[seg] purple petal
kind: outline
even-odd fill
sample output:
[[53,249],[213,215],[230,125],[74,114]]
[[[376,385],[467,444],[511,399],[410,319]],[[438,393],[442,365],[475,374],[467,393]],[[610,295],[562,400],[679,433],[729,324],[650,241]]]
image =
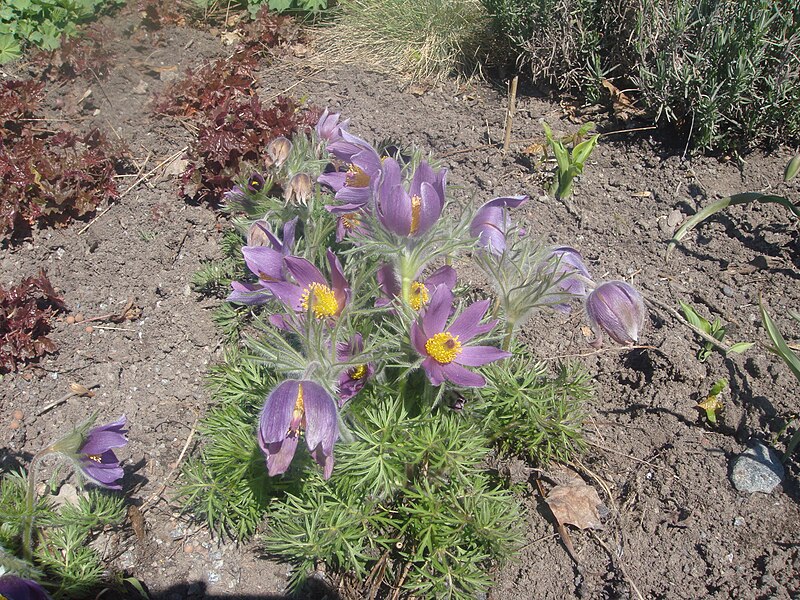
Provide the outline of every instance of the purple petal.
[[423,281],[426,287],[434,289],[439,285],[443,285],[452,290],[456,283],[457,279],[457,272],[451,266],[445,265],[436,270]]
[[267,468],[269,476],[275,476],[285,473],[288,469],[294,456],[299,439],[297,435],[290,435],[280,441],[271,443],[261,447],[266,457]]
[[331,281],[334,293],[340,312],[348,302],[350,297],[350,290],[349,285],[344,276],[342,265],[338,258],[329,248],[326,253],[331,271]]
[[36,582],[18,577],[14,575],[7,574],[0,577],[0,597],[4,597],[10,600],[51,600],[51,596]]
[[294,409],[297,402],[300,382],[296,380],[285,380],[272,391],[267,398],[262,410],[259,422],[259,442],[263,451],[268,444],[279,442],[285,439],[291,423]]
[[410,334],[411,343],[420,355],[427,356],[427,351],[425,347],[426,343],[429,338],[423,329],[419,318],[411,325]]
[[310,451],[316,449],[318,445],[322,446],[324,452],[329,455],[332,453],[334,443],[338,437],[338,429],[336,405],[332,397],[320,385],[310,381],[300,381],[303,391],[304,408],[306,415],[306,442]]
[[80,459],[80,466],[81,470],[86,477],[92,481],[104,487],[112,489],[121,489],[121,485],[117,483],[125,474],[116,456],[112,450],[107,450],[101,453],[89,453]]
[[645,312],[643,297],[632,287],[623,281],[612,281],[600,285],[588,295],[586,302],[586,310],[593,327],[596,331],[600,328],[606,332],[616,341],[621,344],[630,344],[638,342],[640,329],[644,326]]
[[468,370],[454,362],[442,366],[443,373],[446,379],[456,385],[464,387],[482,387],[486,384],[483,376]]
[[264,246],[243,246],[242,252],[245,262],[249,270],[261,280],[266,281],[280,281],[284,280],[283,270],[284,266],[283,257],[282,253],[272,248]]
[[332,451],[329,453],[325,452],[321,444],[311,451],[311,454],[314,459],[323,469],[323,477],[327,480],[331,476],[334,464],[334,459]]
[[479,366],[511,356],[510,353],[491,346],[465,346],[454,360],[457,363],[466,366]]
[[401,293],[401,285],[393,265],[389,263],[384,263],[377,270],[376,275],[379,287],[383,294],[388,298],[393,298],[397,296]]
[[318,283],[327,286],[327,281],[317,267],[307,260],[303,258],[292,256],[288,256],[284,259],[288,270],[295,279],[300,287],[304,288],[308,287],[310,283]]
[[79,451],[80,454],[91,455],[102,455],[112,448],[119,448],[124,446],[129,442],[125,436],[128,431],[124,429],[126,422],[126,417],[123,415],[118,421],[93,428],[87,433],[85,440]]
[[432,385],[441,385],[446,379],[445,373],[442,365],[432,357],[428,356],[422,363],[422,367],[426,373]]
[[253,305],[262,304],[268,302],[273,296],[272,292],[259,283],[253,284],[235,281],[230,283],[233,290],[230,295],[225,299],[229,302],[234,302],[247,305]]
[[335,171],[330,173],[326,173],[319,176],[317,180],[320,184],[328,186],[334,190],[334,192],[338,192],[344,188],[347,174],[341,171]]
[[454,336],[458,336],[459,340],[462,344],[467,342],[477,335],[486,332],[486,326],[479,324],[490,304],[490,300],[483,300],[472,304],[465,309],[452,323],[447,331]]
[[301,305],[304,288],[287,282],[268,282],[263,285],[276,297],[288,307],[297,312],[304,310]]
[[439,196],[431,184],[424,182],[421,187],[421,203],[419,209],[418,221],[416,230],[412,234],[416,236],[421,236],[433,227],[440,217],[444,206],[444,198]]
[[422,317],[422,327],[428,339],[438,333],[443,332],[452,307],[453,298],[453,294],[451,290],[444,286],[440,286],[435,289],[428,306],[425,311]]

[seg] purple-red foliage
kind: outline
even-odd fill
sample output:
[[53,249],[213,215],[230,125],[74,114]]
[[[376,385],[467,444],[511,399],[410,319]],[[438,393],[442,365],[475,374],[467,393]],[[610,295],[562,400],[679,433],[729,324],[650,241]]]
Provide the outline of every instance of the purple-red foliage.
[[154,97],[153,106],[157,113],[180,117],[192,117],[200,119],[231,99],[238,96],[251,96],[257,87],[252,73],[257,66],[257,57],[251,52],[238,52],[229,58],[219,59],[196,70],[188,69],[183,78],[165,87],[163,91]]
[[62,225],[93,212],[100,203],[108,198],[116,198],[118,194],[113,177],[120,152],[113,149],[104,136],[96,129],[87,133],[59,132],[45,132],[35,128],[37,112],[41,99],[42,85],[28,81],[12,81],[0,82],[0,238],[18,239],[27,236],[35,224]]
[[140,0],[138,3],[138,8],[142,15],[142,25],[147,29],[151,31],[159,30],[168,26],[176,26],[185,24],[185,17],[180,13],[174,0]]
[[105,78],[111,70],[115,56],[114,52],[110,49],[109,41],[113,35],[109,29],[99,24],[94,24],[81,31],[80,37],[69,38],[62,36],[60,47],[52,51],[40,51],[32,56],[31,63],[40,70],[42,77],[52,81],[65,81],[80,77],[92,77],[96,76],[101,79]]
[[248,98],[228,100],[208,113],[208,120],[200,125],[196,142],[190,149],[188,155],[190,162],[182,177],[182,193],[193,198],[202,199],[212,203],[216,202],[234,185],[234,179],[244,171],[263,170],[262,157],[266,155],[266,148],[270,141],[279,136],[291,137],[296,131],[310,131],[319,118],[319,111],[314,109],[302,109],[293,98],[281,96],[270,106],[264,106],[256,95]]
[[6,289],[0,285],[0,373],[15,370],[19,364],[55,351],[58,347],[47,336],[51,329],[51,318],[59,311],[66,309],[62,299],[58,297],[45,273],[41,271],[38,277],[29,277],[16,286]]

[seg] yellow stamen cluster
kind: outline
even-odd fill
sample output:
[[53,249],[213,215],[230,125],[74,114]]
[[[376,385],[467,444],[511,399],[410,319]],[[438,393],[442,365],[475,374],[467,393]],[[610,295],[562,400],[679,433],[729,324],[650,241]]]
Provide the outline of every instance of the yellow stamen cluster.
[[341,219],[343,227],[348,230],[353,230],[361,224],[361,221],[356,213],[346,213],[341,215]]
[[367,373],[367,369],[366,365],[359,365],[349,370],[348,374],[351,379],[356,380],[362,379]]
[[440,332],[428,339],[425,344],[425,351],[440,364],[450,364],[461,352],[461,344],[457,336],[453,336],[447,332]]
[[420,214],[422,201],[420,196],[414,195],[411,199],[411,217],[410,234],[415,234],[419,226]]
[[335,316],[338,312],[339,308],[334,292],[327,286],[319,283],[313,282],[304,290],[301,296],[301,306],[303,310],[308,311],[310,307],[315,317],[318,319]]
[[350,165],[346,174],[345,181],[346,187],[364,188],[368,187],[370,183],[370,177],[361,169],[355,165]]
[[99,455],[88,455],[85,457],[97,463],[101,463],[101,456]]
[[412,309],[418,312],[430,299],[427,287],[421,282],[414,281],[411,285],[410,296],[409,302]]
[[292,412],[292,417],[289,428],[286,435],[298,435],[303,428],[304,422],[304,404],[302,384],[298,384],[298,391],[295,405]]

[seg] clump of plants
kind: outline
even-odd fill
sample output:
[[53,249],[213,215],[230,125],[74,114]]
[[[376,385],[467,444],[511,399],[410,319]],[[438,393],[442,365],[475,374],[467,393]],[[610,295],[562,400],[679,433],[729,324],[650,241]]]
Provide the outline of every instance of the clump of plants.
[[118,197],[117,188],[113,178],[117,165],[121,164],[122,151],[111,145],[100,131],[96,129],[85,133],[74,133],[69,131],[43,132],[35,128],[41,99],[42,85],[29,81],[7,80],[0,83],[0,132],[3,142],[0,146],[0,178],[4,191],[0,199],[0,235],[7,241],[26,237],[35,225],[62,225],[92,213],[101,202]]
[[[83,483],[87,481],[103,488],[119,491],[123,470],[114,450],[127,444],[124,416],[116,422],[94,427],[95,416],[79,425],[62,438],[39,451],[32,459],[28,469],[4,473],[0,482],[0,597],[14,599],[49,600],[51,596],[57,600],[94,597],[102,588],[117,589],[119,584],[110,581],[100,554],[91,544],[105,528],[120,526],[125,516],[124,498],[95,489],[83,490]],[[54,471],[43,492],[39,492],[42,465],[51,458],[58,458],[70,465],[78,479],[79,490],[67,483],[60,469]]]
[[[202,423],[202,454],[186,463],[180,495],[186,507],[220,533],[242,539],[262,529],[265,551],[293,564],[293,588],[320,567],[357,598],[384,594],[467,599],[488,590],[491,568],[509,559],[521,544],[521,505],[510,486],[489,467],[500,452],[525,455],[540,464],[567,459],[581,448],[582,403],[591,392],[585,373],[568,366],[552,374],[515,340],[533,312],[548,307],[566,313],[582,302],[600,346],[606,334],[620,344],[636,344],[646,317],[641,295],[625,281],[594,282],[578,250],[567,246],[550,246],[519,230],[512,221],[513,210],[527,201],[527,195],[495,198],[456,217],[446,183],[447,171],[414,149],[379,149],[349,132],[349,123],[325,111],[313,131],[275,140],[268,148],[267,169],[255,171],[226,194],[226,207],[235,217],[247,278],[232,281],[228,300],[243,312],[229,312],[227,322],[246,320],[222,364],[214,367],[208,379],[218,403]],[[471,255],[492,284],[494,298],[484,298],[454,265]]]
[[16,370],[19,365],[56,351],[56,345],[47,335],[51,329],[51,322],[54,315],[65,309],[65,305],[52,286],[43,270],[38,276],[25,278],[20,284],[7,288],[0,286],[0,373]]
[[42,77],[52,81],[60,81],[71,80],[79,77],[104,79],[108,75],[114,64],[115,55],[109,44],[112,34],[108,28],[97,25],[93,25],[83,29],[80,35],[72,38],[65,39],[59,47],[53,50],[46,50],[33,54],[31,61],[40,71]]
[[735,3],[712,0],[643,1],[622,4],[608,0],[482,0],[494,23],[498,52],[509,51],[510,62],[521,65],[539,82],[595,103],[608,97],[604,89],[612,81],[658,121],[676,127],[696,148],[726,150],[747,148],[757,143],[792,142],[800,133],[800,57],[791,49],[800,34],[800,16],[793,4],[746,0]]
[[31,46],[46,50],[53,50],[59,47],[64,39],[75,36],[78,31],[78,25],[98,17],[99,15],[123,4],[123,0],[5,0],[0,8],[0,64],[6,63],[19,57],[24,46]]

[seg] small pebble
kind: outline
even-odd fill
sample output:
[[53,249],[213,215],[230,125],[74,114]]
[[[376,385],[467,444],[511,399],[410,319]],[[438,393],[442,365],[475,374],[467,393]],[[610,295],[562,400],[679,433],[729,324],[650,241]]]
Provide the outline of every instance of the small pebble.
[[74,317],[74,321],[76,322],[80,322],[84,320],[84,315],[81,313],[77,313]]
[[86,333],[92,334],[94,331],[94,327],[92,326],[86,326],[85,329]]
[[18,409],[13,412],[13,416],[14,420],[21,421],[24,419],[24,412]]
[[14,430],[19,429],[20,425],[20,422],[16,420],[12,420],[9,424],[9,429]]
[[734,296],[734,290],[729,286],[725,285],[722,289],[722,292],[725,296],[730,298]]
[[73,324],[76,322],[76,318],[74,316],[70,315],[66,317],[65,321],[69,324]]
[[738,491],[750,493],[759,492],[769,494],[782,482],[785,472],[779,456],[775,451],[757,441],[752,447],[734,459],[731,476],[732,483]]
[[194,548],[192,544],[186,544],[184,547],[184,552],[188,554],[192,553],[194,550]]

